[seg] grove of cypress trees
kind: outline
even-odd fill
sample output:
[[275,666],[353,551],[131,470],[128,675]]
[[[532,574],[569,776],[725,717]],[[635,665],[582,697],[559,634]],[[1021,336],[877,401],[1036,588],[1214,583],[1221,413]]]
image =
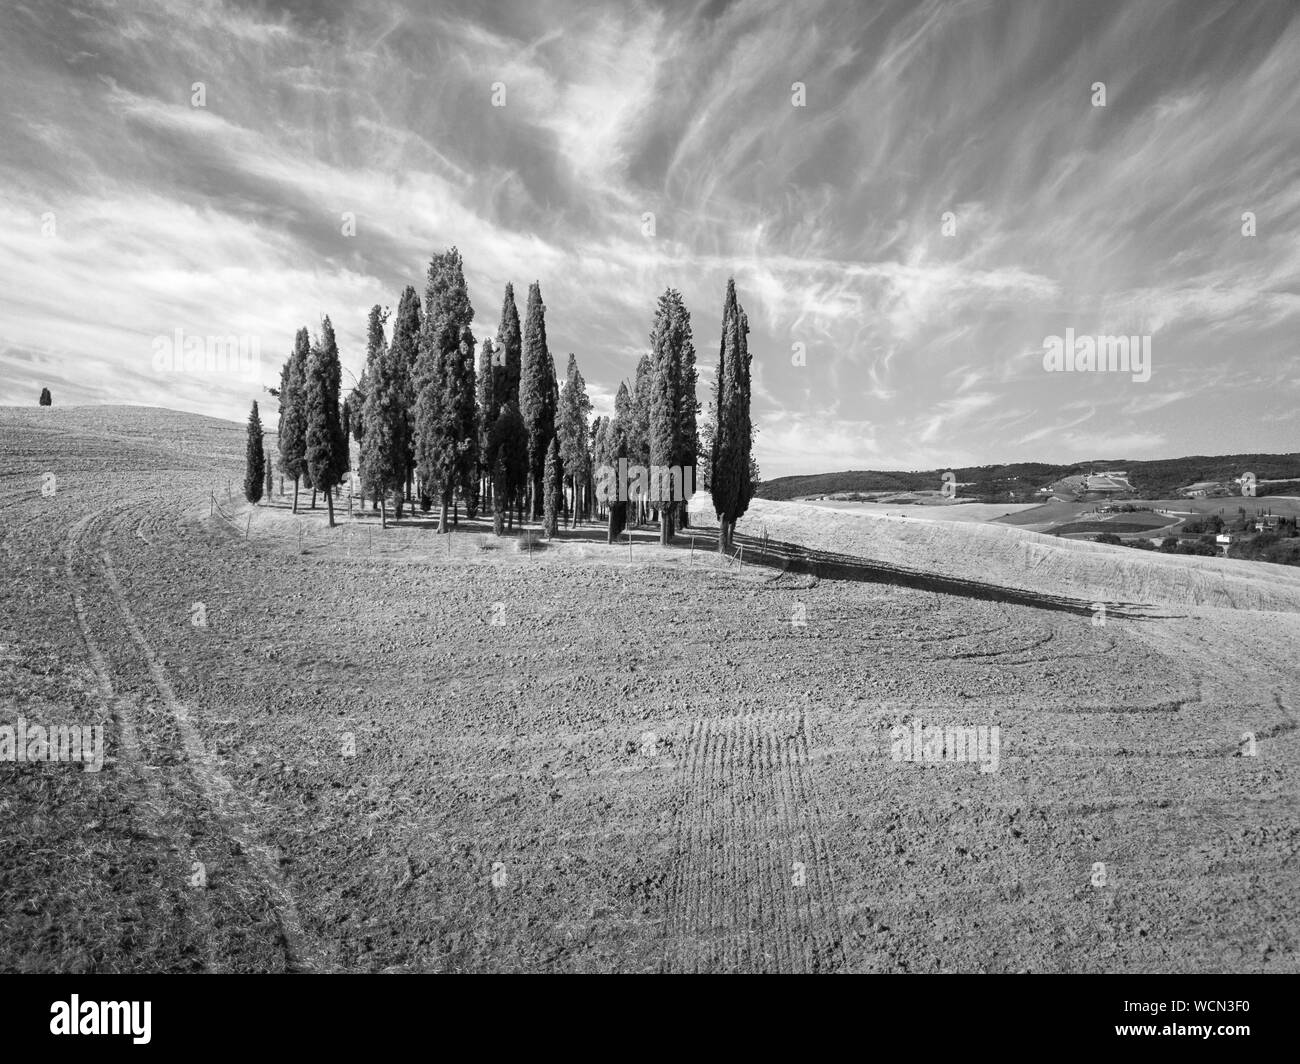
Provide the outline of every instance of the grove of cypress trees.
[[278,431],[281,470],[294,481],[293,513],[297,513],[299,482],[306,472],[306,391],[307,369],[311,347],[308,330],[304,327],[297,331],[293,350],[282,370],[280,392],[280,413]]
[[306,461],[314,489],[322,491],[327,500],[330,527],[334,527],[333,489],[340,483],[347,468],[347,446],[341,425],[339,397],[341,378],[341,366],[334,331],[328,315],[322,321],[319,343],[312,347],[308,368],[306,398],[307,417],[306,442]]
[[246,468],[244,484],[244,495],[250,503],[255,504],[262,498],[266,471],[266,465],[263,447],[263,431],[257,402],[253,401],[247,427],[246,456]]
[[587,395],[585,382],[578,368],[575,355],[570,353],[558,410],[556,432],[559,443],[563,474],[569,481],[573,490],[570,526],[577,518],[583,505],[582,497],[588,480],[590,457],[587,447],[588,435],[588,417],[593,407]]
[[535,520],[540,516],[543,505],[545,462],[550,443],[555,434],[556,380],[554,366],[547,344],[545,324],[545,307],[541,297],[539,283],[535,282],[530,286],[525,320],[519,388],[519,407],[527,432],[531,500],[530,515]]
[[719,553],[730,549],[737,519],[746,512],[752,495],[751,469],[752,431],[750,415],[750,356],[747,348],[748,318],[736,299],[734,279],[729,279],[725,298],[718,371],[717,416],[711,459],[711,495],[719,523]]
[[52,406],[52,397],[48,387],[43,387],[39,397],[39,406]]

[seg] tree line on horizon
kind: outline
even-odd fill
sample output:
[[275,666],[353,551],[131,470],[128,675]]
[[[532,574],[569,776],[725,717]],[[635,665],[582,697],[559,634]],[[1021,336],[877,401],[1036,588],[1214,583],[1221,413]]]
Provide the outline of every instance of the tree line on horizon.
[[[598,474],[627,464],[644,468],[700,470],[720,523],[719,550],[730,549],[735,522],[747,510],[759,477],[753,454],[747,319],[729,279],[724,300],[719,362],[705,426],[699,426],[698,375],[689,312],[678,290],[669,288],[659,298],[646,352],[638,362],[632,387],[620,382],[613,417],[590,418],[592,407],[575,354],[569,353],[563,385],[559,382],[546,336],[546,309],[537,280],[530,284],[522,326],[512,283],[506,283],[497,331],[477,346],[461,254],[454,246],[429,262],[423,300],[412,285],[402,291],[395,313],[377,304],[368,312],[366,364],[350,395],[340,402],[341,364],[332,324],[326,315],[316,338],[299,328],[279,385],[279,469],[294,482],[293,512],[298,513],[299,484],[325,494],[333,527],[333,493],[350,469],[349,438],[358,441],[358,483],[387,528],[389,502],[400,521],[404,506],[438,507],[438,533],[456,526],[461,503],[472,521],[482,507],[490,506],[497,536],[529,517],[553,537],[562,512],[570,523],[604,516],[610,542],[631,522],[657,521],[663,545],[690,523],[684,491],[611,497],[597,489]],[[252,503],[270,492],[270,468],[262,450],[260,420],[255,402],[250,417],[245,495]]]

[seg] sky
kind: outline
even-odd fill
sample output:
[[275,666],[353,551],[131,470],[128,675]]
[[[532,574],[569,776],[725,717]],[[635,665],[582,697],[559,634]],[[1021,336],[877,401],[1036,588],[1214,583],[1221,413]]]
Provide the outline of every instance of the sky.
[[[5,0],[0,26],[0,404],[31,405],[46,386],[57,404],[146,403],[242,421],[255,398],[274,426],[273,387],[297,329],[332,318],[349,386],[362,369],[369,306],[395,306],[405,284],[422,293],[429,257],[453,244],[462,251],[478,339],[495,334],[507,280],[523,313],[529,283],[539,281],[559,375],[573,351],[600,414],[646,350],[658,295],[673,286],[690,307],[704,404],[717,363],[725,282],[733,276],[750,324],[756,452],[764,478],[851,468],[923,469],[1024,460],[1056,461],[1300,450],[1300,6],[1289,0],[872,0],[678,3],[234,2],[227,0]],[[1047,337],[1150,337],[1149,380],[1134,372],[1046,368]],[[251,372],[219,373],[166,363],[179,337],[239,336],[260,359]]]

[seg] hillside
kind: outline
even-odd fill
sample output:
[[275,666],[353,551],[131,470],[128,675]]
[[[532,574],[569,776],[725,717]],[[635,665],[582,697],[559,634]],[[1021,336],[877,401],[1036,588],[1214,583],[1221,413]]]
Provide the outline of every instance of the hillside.
[[1145,461],[1122,459],[1097,459],[1066,465],[1043,463],[1018,463],[913,471],[852,470],[840,472],[783,477],[763,482],[757,493],[762,499],[789,500],[817,495],[853,492],[939,491],[945,471],[955,473],[963,497],[1006,500],[1010,495],[1031,497],[1037,490],[1070,477],[1080,477],[1092,471],[1125,470],[1138,498],[1163,498],[1177,495],[1182,489],[1199,482],[1226,483],[1252,471],[1260,482],[1271,481],[1270,494],[1289,494],[1300,488],[1300,453],[1184,457]]

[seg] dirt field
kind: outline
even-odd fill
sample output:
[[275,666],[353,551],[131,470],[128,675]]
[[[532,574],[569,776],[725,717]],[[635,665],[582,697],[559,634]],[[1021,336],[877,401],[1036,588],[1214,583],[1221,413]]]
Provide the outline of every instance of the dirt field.
[[[662,550],[650,530],[612,547],[596,527],[570,532],[530,554],[461,520],[463,533],[438,537],[419,521],[382,532],[369,512],[327,530],[323,506],[294,517],[281,497],[253,511],[241,499],[243,427],[159,410],[59,408],[1,410],[0,542],[6,567],[0,653],[0,722],[107,723],[108,761],[98,774],[76,765],[0,763],[0,969],[7,971],[1296,971],[1299,817],[1296,783],[1300,572],[1263,564],[1169,556],[1046,538],[1011,527],[852,514],[758,500],[739,526],[746,562],[718,559],[707,527]],[[913,723],[999,729],[998,764],[897,761],[894,732]]]

